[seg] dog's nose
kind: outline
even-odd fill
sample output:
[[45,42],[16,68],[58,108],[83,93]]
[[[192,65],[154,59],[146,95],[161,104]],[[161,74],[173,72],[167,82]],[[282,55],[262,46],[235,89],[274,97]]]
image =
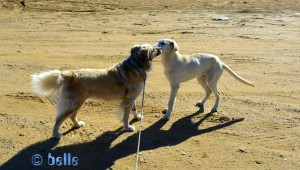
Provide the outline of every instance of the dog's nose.
[[156,47],[157,55],[160,55],[161,53],[161,48]]
[[152,45],[156,48],[157,48],[161,49],[162,47],[161,48],[157,42],[156,44]]

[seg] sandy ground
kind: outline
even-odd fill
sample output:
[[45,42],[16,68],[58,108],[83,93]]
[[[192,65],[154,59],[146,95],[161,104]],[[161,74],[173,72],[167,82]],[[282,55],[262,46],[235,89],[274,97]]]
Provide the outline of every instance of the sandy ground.
[[[182,84],[178,94],[175,108],[170,121],[166,122],[161,121],[161,110],[166,107],[170,90],[159,57],[153,63],[154,67],[147,81],[139,169],[299,169],[300,163],[300,9],[298,0],[268,0],[256,1],[252,0],[170,1],[103,1],[59,1],[31,0],[25,1],[25,7],[21,6],[17,0],[2,0],[0,4],[0,124],[0,169],[134,169],[138,132],[122,133],[122,123],[115,116],[116,102],[107,102],[100,100],[88,100],[80,111],[79,118],[85,121],[86,125],[79,129],[72,129],[71,120],[64,122],[60,131],[66,135],[60,142],[51,138],[53,124],[56,115],[54,106],[49,99],[39,97],[32,93],[30,86],[30,74],[56,69],[105,68],[121,61],[128,56],[130,48],[135,44],[154,43],[161,38],[173,38],[179,45],[181,53],[188,54],[199,52],[216,54],[227,64],[240,75],[256,84],[256,88],[252,88],[238,82],[225,71],[218,85],[221,96],[219,112],[212,114],[208,113],[214,102],[214,97],[210,98],[205,107],[204,113],[199,113],[194,104],[204,96],[204,90],[193,80]],[[212,21],[213,17],[229,17],[229,21]],[[132,121],[134,126],[139,130],[139,122]],[[68,163],[73,157],[77,166]],[[42,158],[41,166],[34,166],[32,160],[38,164]],[[138,98],[138,109],[141,109],[141,98]],[[33,157],[38,153],[41,157]]]

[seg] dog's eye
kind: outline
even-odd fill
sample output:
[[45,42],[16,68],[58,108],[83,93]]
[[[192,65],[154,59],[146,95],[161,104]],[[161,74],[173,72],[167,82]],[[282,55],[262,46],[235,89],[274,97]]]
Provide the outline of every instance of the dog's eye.
[[163,42],[158,43],[161,45],[165,45],[167,43]]

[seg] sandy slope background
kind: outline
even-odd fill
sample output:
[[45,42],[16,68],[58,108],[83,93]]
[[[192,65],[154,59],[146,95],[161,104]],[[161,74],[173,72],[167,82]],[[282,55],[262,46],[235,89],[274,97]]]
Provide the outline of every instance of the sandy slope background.
[[[179,45],[181,53],[188,54],[199,52],[216,54],[240,75],[256,84],[257,88],[252,88],[238,82],[225,71],[219,83],[221,99],[218,113],[209,114],[214,102],[214,97],[210,98],[205,107],[204,113],[199,113],[194,104],[204,96],[204,90],[194,80],[181,84],[175,108],[170,121],[166,122],[161,121],[161,110],[166,107],[170,90],[159,58],[155,58],[153,70],[149,76],[147,83],[139,169],[299,169],[300,163],[300,9],[298,0],[225,0],[197,1],[193,0],[177,1],[168,0],[160,1],[129,1],[125,0],[113,1],[87,1],[77,0],[65,1],[27,0],[24,7],[16,0],[1,0],[0,5],[0,134],[0,169],[51,169],[55,168],[70,169],[134,169],[138,133],[122,133],[121,123],[114,114],[117,103],[98,100],[87,101],[80,111],[79,118],[86,122],[86,126],[76,130],[72,129],[71,121],[66,121],[60,130],[66,135],[60,142],[50,138],[56,112],[55,107],[49,99],[37,97],[30,89],[30,74],[56,69],[105,68],[121,61],[128,56],[130,48],[135,44],[154,43],[161,37],[173,38]],[[78,158],[78,166],[49,166],[49,152],[55,158],[62,157],[66,153]],[[40,166],[32,166],[32,156],[39,153],[44,160]],[[213,17],[229,17],[229,21],[212,21]],[[138,130],[140,122],[132,122]],[[138,104],[140,110],[141,102],[139,97]]]

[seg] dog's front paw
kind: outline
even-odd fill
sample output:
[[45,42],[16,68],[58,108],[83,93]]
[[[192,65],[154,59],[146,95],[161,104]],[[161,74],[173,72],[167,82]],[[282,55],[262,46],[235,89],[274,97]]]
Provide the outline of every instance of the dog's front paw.
[[166,114],[168,112],[168,108],[164,108],[166,109],[162,110],[162,114]]
[[204,104],[201,102],[197,102],[195,106],[198,107],[199,107],[199,111],[197,112],[202,113],[204,112]]
[[162,119],[162,120],[167,121],[170,119],[170,116],[166,115],[168,114],[165,114]]
[[204,106],[205,105],[201,102],[197,102],[195,106],[200,107],[198,108],[203,108]]
[[79,121],[73,126],[76,128],[80,128],[80,127],[84,126],[85,122],[83,121]]
[[217,108],[213,108],[211,111],[211,113],[219,112],[218,111],[218,109]]
[[127,132],[131,132],[135,131],[135,127],[131,125],[128,126],[128,127],[123,130]]
[[139,121],[139,120],[143,119],[143,116],[140,114],[135,114],[134,117],[134,119]]

